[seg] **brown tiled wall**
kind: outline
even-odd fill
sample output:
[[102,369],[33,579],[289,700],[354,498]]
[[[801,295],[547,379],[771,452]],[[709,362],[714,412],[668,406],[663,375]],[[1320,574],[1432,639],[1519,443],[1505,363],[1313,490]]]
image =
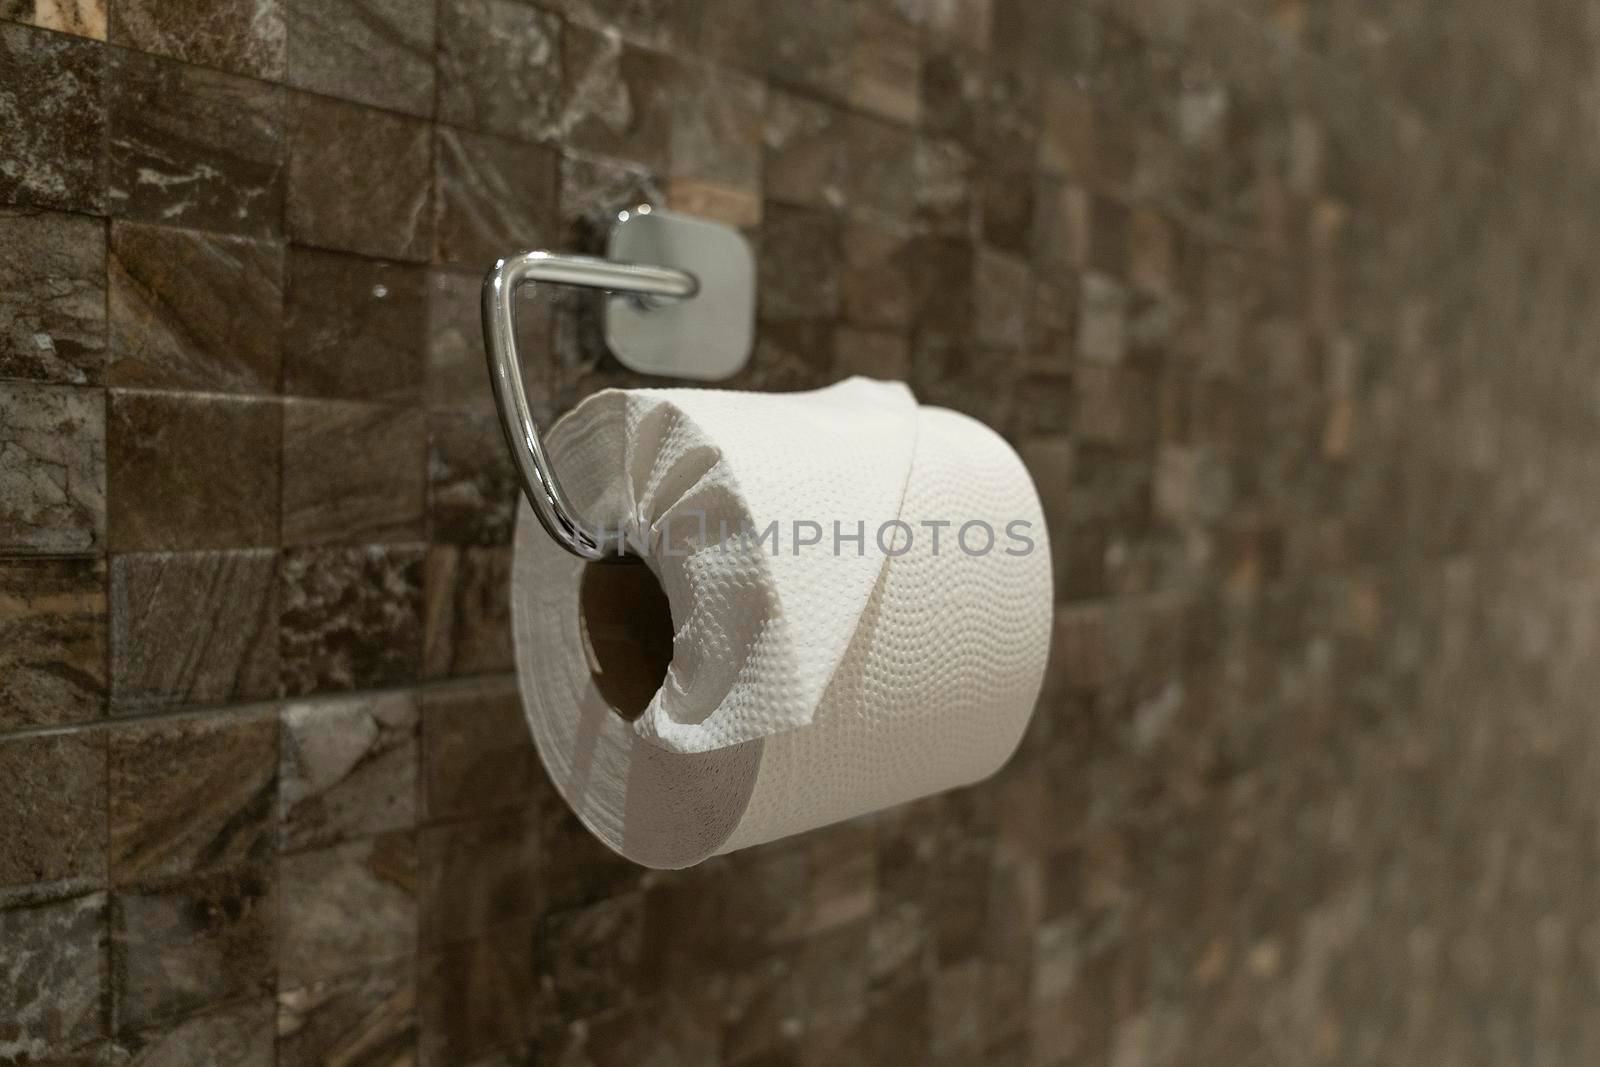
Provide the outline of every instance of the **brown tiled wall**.
[[[1593,1062],[1600,1058],[1600,719],[1600,362],[1595,343],[1600,272],[1600,22],[1585,3],[1402,0],[0,0],[0,1062],[152,1064],[847,1063]],[[643,198],[744,226],[759,251],[761,329],[744,388],[803,389],[852,373],[908,379],[923,399],[972,411],[1011,436],[1034,472],[1051,521],[1059,608],[1048,689],[1021,752],[993,782],[673,874],[634,869],[594,844],[553,794],[528,743],[511,672],[506,597],[514,490],[482,372],[475,287],[493,256],[530,245],[593,250],[609,213]],[[553,412],[600,385],[637,383],[600,351],[591,299],[563,297],[522,324],[542,405]]]

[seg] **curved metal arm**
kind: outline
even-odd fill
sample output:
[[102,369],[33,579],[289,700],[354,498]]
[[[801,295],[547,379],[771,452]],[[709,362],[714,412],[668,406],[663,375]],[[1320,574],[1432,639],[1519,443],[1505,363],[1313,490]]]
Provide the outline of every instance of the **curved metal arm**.
[[615,543],[597,541],[576,513],[555,475],[531,410],[521,372],[515,338],[515,293],[522,284],[536,282],[570,285],[659,297],[691,298],[699,288],[695,276],[673,268],[619,263],[593,257],[531,251],[497,261],[485,280],[482,292],[482,316],[489,372],[502,426],[524,491],[542,526],[559,545],[576,555],[592,561],[631,558],[620,536]]

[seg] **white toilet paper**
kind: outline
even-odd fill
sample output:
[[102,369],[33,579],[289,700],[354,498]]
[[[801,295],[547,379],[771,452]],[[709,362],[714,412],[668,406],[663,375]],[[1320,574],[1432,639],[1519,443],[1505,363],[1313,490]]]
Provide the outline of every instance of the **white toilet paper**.
[[812,393],[767,394],[687,389],[600,392],[582,403],[548,435],[552,461],[578,513],[640,545],[671,606],[672,655],[662,686],[633,722],[614,711],[594,676],[579,596],[587,564],[556,546],[523,503],[518,524],[512,595],[519,678],[534,741],[553,782],[584,823],[611,848],[648,867],[676,867],[985,778],[1003,764],[1022,736],[1042,681],[1051,625],[1050,551],[1037,494],[1021,461],[997,434],[963,414],[918,406],[905,386],[856,378]]

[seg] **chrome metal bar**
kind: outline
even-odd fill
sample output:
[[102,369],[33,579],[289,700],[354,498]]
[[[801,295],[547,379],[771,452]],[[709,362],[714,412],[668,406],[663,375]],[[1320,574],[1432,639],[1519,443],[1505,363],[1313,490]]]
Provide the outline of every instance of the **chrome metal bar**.
[[599,543],[576,513],[552,467],[527,397],[515,341],[515,293],[523,284],[539,282],[577,286],[666,298],[689,298],[698,291],[698,280],[687,272],[665,267],[614,262],[594,257],[556,254],[545,251],[529,251],[497,262],[484,281],[481,306],[489,372],[501,422],[524,492],[542,526],[561,547],[587,560],[632,559],[621,539]]

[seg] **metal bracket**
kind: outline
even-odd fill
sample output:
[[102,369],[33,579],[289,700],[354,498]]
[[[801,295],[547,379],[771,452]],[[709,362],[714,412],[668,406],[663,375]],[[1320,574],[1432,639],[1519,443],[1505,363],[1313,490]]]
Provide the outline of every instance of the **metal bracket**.
[[724,226],[643,206],[620,214],[610,237],[609,254],[623,261],[534,250],[498,260],[485,279],[482,294],[483,329],[491,382],[505,436],[525,493],[542,526],[556,542],[573,554],[593,561],[633,559],[623,541],[598,540],[577,515],[552,468],[526,394],[515,341],[515,293],[523,284],[559,284],[608,290],[605,332],[608,346],[627,368],[643,373],[706,380],[725,378],[743,367],[750,356],[754,316],[754,263],[748,244],[737,231]]

